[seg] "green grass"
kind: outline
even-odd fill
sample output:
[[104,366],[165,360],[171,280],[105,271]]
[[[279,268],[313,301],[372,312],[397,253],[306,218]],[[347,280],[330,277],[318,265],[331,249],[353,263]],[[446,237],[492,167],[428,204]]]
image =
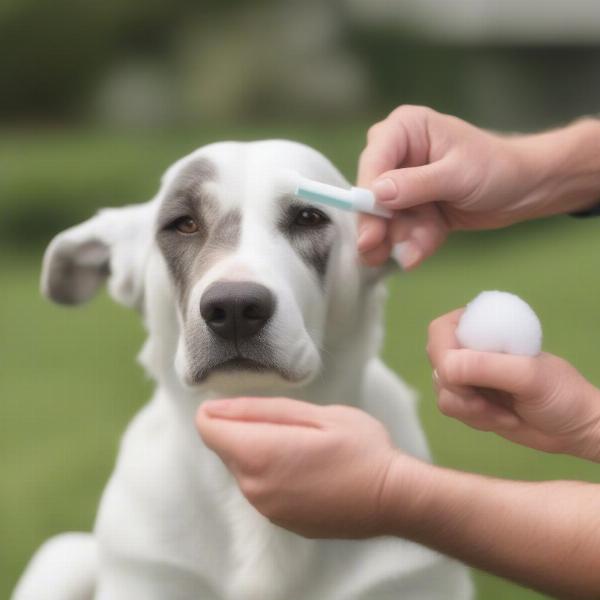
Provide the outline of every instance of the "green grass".
[[[102,133],[23,135],[8,132],[0,138],[0,163],[6,172],[0,177],[0,197],[4,215],[21,214],[19,235],[4,236],[0,254],[0,451],[2,470],[0,481],[0,598],[6,598],[29,555],[45,538],[60,531],[91,528],[99,497],[113,462],[119,437],[128,421],[149,396],[151,387],[134,360],[144,336],[137,316],[111,303],[104,294],[85,308],[67,309],[52,306],[38,297],[39,253],[52,229],[75,222],[100,206],[144,200],[153,192],[162,169],[187,150],[208,140],[230,137],[252,138],[279,135],[303,140],[323,150],[350,176],[363,138],[362,128],[328,130],[272,128],[236,132],[223,130],[127,136]],[[421,412],[437,462],[448,466],[498,476],[524,479],[569,478],[600,482],[600,473],[595,465],[560,456],[547,455],[515,446],[493,435],[476,432],[440,415],[435,408],[430,371],[424,352],[427,324],[433,317],[461,305],[483,289],[507,289],[528,299],[539,313],[545,329],[545,349],[570,359],[593,383],[600,384],[597,339],[600,330],[598,224],[562,218],[501,232],[458,236],[416,273],[395,276],[391,283],[384,356],[389,364],[422,393]],[[475,575],[482,600],[535,600],[543,596],[487,575]],[[34,227],[28,227],[28,214],[33,221],[40,210],[45,217]],[[0,217],[0,231],[7,225]]]

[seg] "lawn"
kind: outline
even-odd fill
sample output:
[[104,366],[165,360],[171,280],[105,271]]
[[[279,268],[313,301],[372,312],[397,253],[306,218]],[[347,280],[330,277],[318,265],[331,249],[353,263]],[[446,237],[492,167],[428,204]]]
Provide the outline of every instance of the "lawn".
[[[135,315],[111,303],[104,293],[87,307],[72,309],[58,308],[42,300],[38,292],[39,263],[44,244],[54,232],[91,214],[97,207],[145,200],[154,192],[161,172],[170,162],[195,146],[215,139],[283,136],[303,140],[326,152],[351,178],[365,128],[355,127],[267,127],[251,129],[214,128],[210,131],[139,133],[82,132],[4,133],[0,140],[0,359],[0,454],[3,463],[0,481],[0,598],[7,598],[27,558],[45,538],[60,531],[91,528],[98,499],[113,462],[119,437],[129,419],[148,397],[152,388],[133,359],[143,340],[143,330]],[[391,366],[420,391],[422,417],[437,462],[456,468],[518,479],[572,478],[600,482],[599,467],[562,456],[552,456],[517,447],[490,434],[475,432],[438,414],[431,389],[431,375],[424,351],[427,324],[433,317],[465,303],[482,289],[505,289],[522,295],[536,308],[545,329],[544,349],[568,358],[591,380],[599,386],[597,333],[600,329],[598,222],[570,219],[565,217],[497,232],[456,236],[439,254],[416,272],[391,278],[384,357]],[[535,600],[543,596],[487,575],[476,573],[479,595],[482,600]]]

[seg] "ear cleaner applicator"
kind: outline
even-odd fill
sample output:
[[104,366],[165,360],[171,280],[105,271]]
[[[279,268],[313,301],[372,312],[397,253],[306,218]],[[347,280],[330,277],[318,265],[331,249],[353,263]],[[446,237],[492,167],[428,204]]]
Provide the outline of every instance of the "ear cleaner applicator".
[[392,211],[377,205],[374,194],[368,189],[357,187],[347,189],[315,181],[302,176],[294,171],[286,172],[286,178],[294,196],[310,201],[350,211],[361,212],[389,219],[393,215]]

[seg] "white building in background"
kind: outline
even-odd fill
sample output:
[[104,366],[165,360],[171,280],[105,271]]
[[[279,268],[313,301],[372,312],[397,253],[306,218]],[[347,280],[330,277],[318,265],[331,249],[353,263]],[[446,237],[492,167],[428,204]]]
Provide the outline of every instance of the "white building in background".
[[353,19],[373,25],[389,27],[408,25],[425,36],[445,41],[482,43],[533,44],[582,44],[596,45],[600,44],[600,0],[342,0]]
[[[543,126],[596,105],[600,111],[600,0],[275,0],[261,3],[240,3],[238,9],[204,19],[197,14],[185,23],[169,53],[140,62],[125,61],[115,64],[99,87],[94,113],[103,121],[121,126],[159,123],[228,121],[275,115],[295,119],[354,117],[369,111],[378,92],[363,51],[347,43],[347,32],[386,37],[390,56],[403,50],[402,43],[407,35],[412,42],[419,40],[421,47],[397,56],[397,69],[389,74],[402,82],[402,76],[436,79],[435,60],[418,73],[405,68],[407,63],[418,62],[420,50],[428,45],[472,47],[479,49],[452,70],[453,86],[464,93],[458,109],[485,124],[509,128],[516,124]],[[400,87],[384,99],[390,106],[408,101],[428,102],[443,95],[450,84],[442,83],[435,94],[413,92],[413,97]],[[563,90],[557,89],[551,63],[556,55],[545,55],[542,74],[539,57],[532,56],[538,47],[542,52],[563,46],[561,72],[570,80]],[[479,52],[491,47],[509,52]],[[585,56],[575,56],[583,47]]]

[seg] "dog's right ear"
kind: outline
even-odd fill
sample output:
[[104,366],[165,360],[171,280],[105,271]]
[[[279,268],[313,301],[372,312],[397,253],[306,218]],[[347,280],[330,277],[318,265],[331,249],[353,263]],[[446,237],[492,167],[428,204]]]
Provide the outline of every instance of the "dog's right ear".
[[82,303],[92,298],[107,279],[109,291],[116,300],[130,307],[139,307],[143,296],[143,268],[152,232],[152,206],[148,203],[113,209],[105,209],[90,219],[57,235],[50,243],[44,255],[41,279],[41,290],[44,295],[57,303],[73,305]]

